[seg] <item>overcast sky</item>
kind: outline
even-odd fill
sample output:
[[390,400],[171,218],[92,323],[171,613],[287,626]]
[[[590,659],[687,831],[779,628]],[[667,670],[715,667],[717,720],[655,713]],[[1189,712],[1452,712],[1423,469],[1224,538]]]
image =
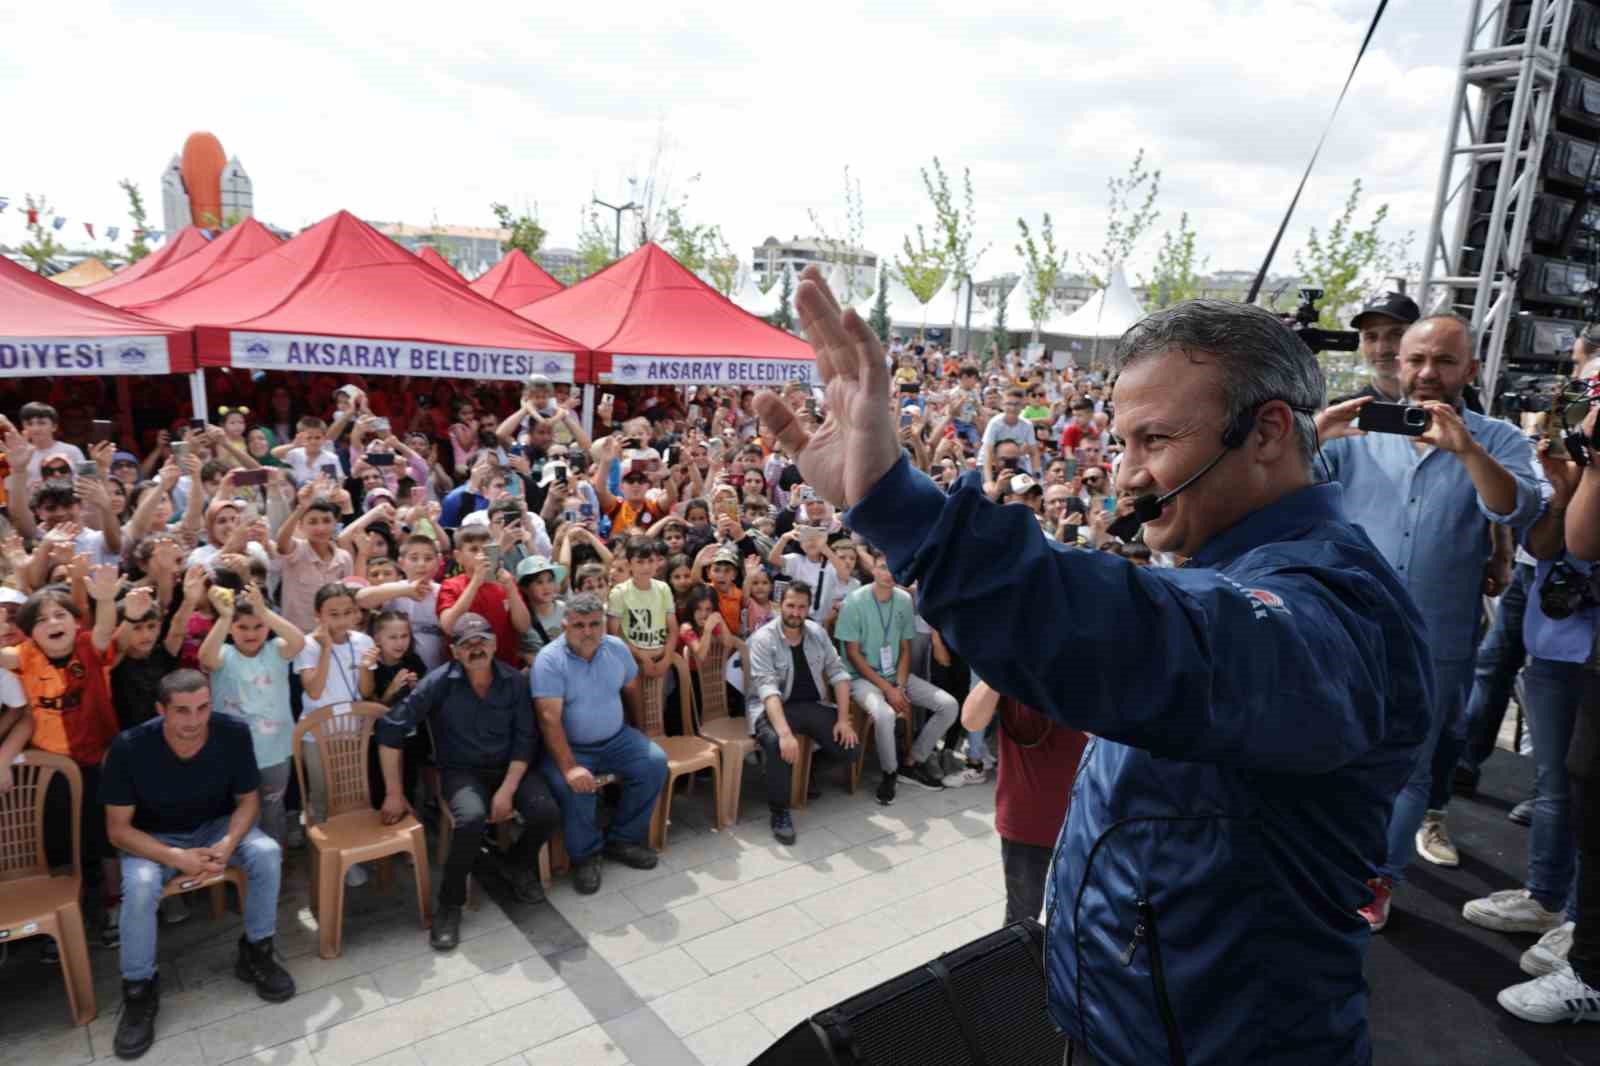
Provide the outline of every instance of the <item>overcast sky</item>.
[[[117,178],[134,177],[159,225],[161,171],[191,131],[212,130],[253,177],[257,216],[292,230],[344,207],[365,218],[488,225],[493,199],[535,208],[554,245],[574,244],[580,210],[592,194],[621,203],[665,130],[668,168],[693,220],[719,224],[742,258],[765,237],[809,234],[808,208],[843,230],[842,167],[861,179],[868,247],[891,253],[914,224],[933,218],[917,170],[937,153],[951,170],[970,166],[977,195],[981,275],[1015,266],[1016,218],[1050,212],[1073,253],[1097,249],[1104,231],[1105,183],[1142,145],[1164,173],[1158,232],[1188,210],[1213,268],[1255,268],[1265,250],[1368,24],[1376,0],[1154,0],[858,4],[592,4],[337,2],[136,3],[77,0],[0,7],[0,98],[9,101],[0,189],[15,205],[0,216],[0,242],[19,241],[21,195],[44,192],[80,238],[82,221],[128,225]],[[1400,0],[1392,5],[1354,85],[1277,264],[1287,270],[1309,224],[1326,225],[1357,176],[1366,183],[1368,207],[1388,201],[1395,232],[1425,236],[1467,6],[1462,0]],[[1135,274],[1154,252],[1154,237],[1135,256]]]

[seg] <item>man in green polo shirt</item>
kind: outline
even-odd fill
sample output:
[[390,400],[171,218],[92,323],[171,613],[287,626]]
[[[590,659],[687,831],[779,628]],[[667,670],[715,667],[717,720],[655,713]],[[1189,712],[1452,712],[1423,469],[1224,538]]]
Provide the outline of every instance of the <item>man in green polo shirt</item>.
[[[910,646],[915,633],[915,613],[909,593],[895,587],[894,577],[881,555],[872,558],[873,583],[848,594],[841,607],[834,631],[851,677],[851,699],[871,717],[882,775],[876,797],[882,805],[893,803],[897,777],[930,791],[943,789],[942,771],[931,763],[937,741],[954,722],[960,708],[952,695],[910,673]],[[912,707],[924,708],[930,715],[901,764],[896,758],[896,725],[899,715],[913,715]]]

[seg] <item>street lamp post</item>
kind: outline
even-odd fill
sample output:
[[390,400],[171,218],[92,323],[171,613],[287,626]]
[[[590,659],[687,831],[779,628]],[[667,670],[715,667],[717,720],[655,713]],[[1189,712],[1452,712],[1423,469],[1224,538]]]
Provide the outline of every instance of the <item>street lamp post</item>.
[[624,205],[618,206],[600,200],[596,197],[592,197],[593,204],[612,210],[615,214],[615,230],[614,255],[620,259],[620,224],[621,214],[625,211],[639,209],[640,205],[635,202],[631,201]]

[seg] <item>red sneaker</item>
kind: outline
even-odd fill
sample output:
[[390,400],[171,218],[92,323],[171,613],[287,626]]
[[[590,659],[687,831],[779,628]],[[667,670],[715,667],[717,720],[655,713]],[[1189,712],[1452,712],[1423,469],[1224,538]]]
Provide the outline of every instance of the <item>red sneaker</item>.
[[1389,918],[1392,895],[1392,883],[1386,876],[1369,880],[1367,884],[1374,894],[1373,901],[1358,911],[1368,922],[1373,934],[1382,931]]

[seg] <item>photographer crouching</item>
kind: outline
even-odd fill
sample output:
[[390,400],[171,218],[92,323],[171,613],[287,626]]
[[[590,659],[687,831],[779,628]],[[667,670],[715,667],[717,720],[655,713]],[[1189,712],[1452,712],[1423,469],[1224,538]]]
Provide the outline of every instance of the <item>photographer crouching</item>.
[[[1392,570],[1344,515],[1339,486],[1313,484],[1314,412],[1325,396],[1321,369],[1291,330],[1259,307],[1195,300],[1148,316],[1118,342],[1114,429],[1127,445],[1117,476],[1121,513],[1143,518],[1148,546],[1188,557],[1182,569],[1140,568],[1114,555],[1053,546],[1028,508],[995,505],[969,475],[947,496],[900,455],[882,347],[855,311],[842,311],[814,266],[806,270],[795,301],[828,393],[828,418],[813,434],[770,392],[756,398],[762,417],[823,497],[852,507],[846,522],[885,554],[901,584],[920,583],[923,616],[994,688],[1094,737],[1084,755],[1047,893],[1049,1009],[1069,1038],[1069,1063],[1312,1066],[1371,1062],[1363,963],[1371,932],[1356,911],[1372,899],[1365,881],[1384,859],[1387,815],[1431,730],[1432,670],[1420,615]],[[1092,611],[1099,625],[1072,625]]]

